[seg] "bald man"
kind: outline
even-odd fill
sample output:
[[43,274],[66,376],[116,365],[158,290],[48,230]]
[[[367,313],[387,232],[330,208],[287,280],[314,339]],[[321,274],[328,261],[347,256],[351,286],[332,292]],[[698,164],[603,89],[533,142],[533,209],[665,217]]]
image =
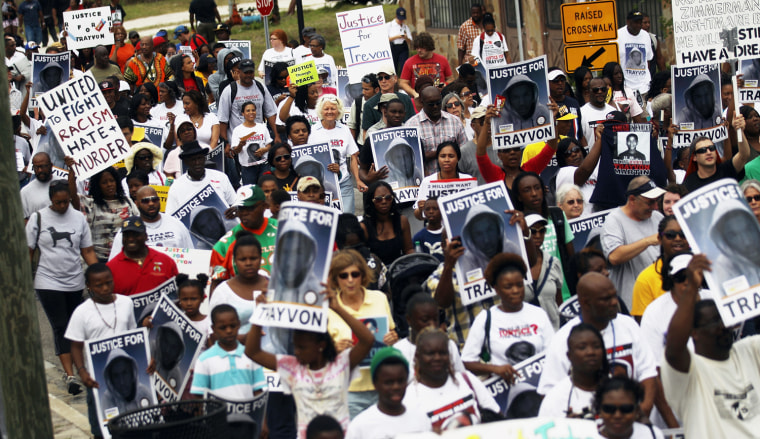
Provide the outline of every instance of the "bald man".
[[52,180],[52,174],[53,166],[49,155],[44,152],[38,152],[32,158],[32,168],[35,178],[22,188],[20,192],[24,216],[24,220],[28,220],[32,213],[50,205],[49,187]]
[[115,76],[122,80],[124,79],[120,68],[117,64],[113,64],[110,62],[108,49],[101,45],[98,45],[93,52],[94,61],[93,66],[89,69],[93,74],[97,83],[104,81],[110,76]]
[[[160,83],[165,81],[173,75],[172,71],[165,57],[159,53],[154,52],[154,41],[152,37],[147,36],[141,38],[139,48],[134,57],[129,60],[124,70],[124,80],[129,83],[133,93],[145,82],[152,82],[157,88]],[[156,38],[164,41],[161,37]]]
[[[182,222],[170,215],[162,215],[160,211],[161,201],[155,189],[150,186],[144,186],[135,193],[136,202],[141,218],[145,223],[147,234],[146,244],[151,247],[161,247],[194,248],[190,234]],[[109,259],[112,259],[122,251],[122,234],[121,229],[115,236]]]
[[577,292],[582,314],[567,323],[558,330],[546,352],[546,358],[538,389],[539,394],[545,395],[555,386],[567,385],[570,364],[567,354],[567,339],[572,328],[582,322],[592,325],[602,333],[612,374],[624,374],[638,381],[645,390],[645,396],[641,406],[643,413],[648,416],[655,402],[657,372],[655,358],[646,344],[642,342],[640,327],[633,318],[618,313],[618,300],[616,288],[610,279],[599,273],[591,272],[582,276],[577,285]]

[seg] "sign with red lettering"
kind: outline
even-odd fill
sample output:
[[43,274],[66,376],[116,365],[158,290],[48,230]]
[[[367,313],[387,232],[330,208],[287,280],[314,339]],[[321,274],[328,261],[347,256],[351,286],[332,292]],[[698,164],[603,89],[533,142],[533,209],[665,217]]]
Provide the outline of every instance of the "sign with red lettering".
[[263,18],[270,15],[273,9],[274,4],[273,0],[256,0],[256,6],[258,11]]

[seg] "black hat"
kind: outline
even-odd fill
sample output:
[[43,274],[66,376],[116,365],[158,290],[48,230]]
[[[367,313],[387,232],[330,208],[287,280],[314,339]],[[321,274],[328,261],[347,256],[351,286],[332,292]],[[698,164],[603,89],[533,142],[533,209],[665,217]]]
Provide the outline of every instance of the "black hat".
[[644,16],[644,15],[641,11],[635,10],[634,11],[630,11],[627,15],[626,19],[629,20],[643,20]]
[[215,32],[220,31],[224,31],[231,32],[230,26],[224,23],[220,23],[220,25],[219,23],[215,29]]
[[198,155],[205,155],[209,152],[209,148],[205,148],[201,147],[198,141],[194,140],[181,145],[182,152],[179,155],[180,159],[183,159]]
[[143,220],[138,216],[132,216],[122,221],[122,233],[129,232],[147,233],[145,224]]
[[242,61],[242,57],[236,56],[231,59],[225,63],[224,67],[226,72],[231,72],[232,70],[235,66],[236,65]]
[[625,114],[625,113],[618,111],[611,111],[606,115],[605,122],[615,122],[624,123],[628,122],[627,118]]
[[239,66],[240,71],[253,70],[255,70],[255,63],[250,59],[246,59],[242,60]]

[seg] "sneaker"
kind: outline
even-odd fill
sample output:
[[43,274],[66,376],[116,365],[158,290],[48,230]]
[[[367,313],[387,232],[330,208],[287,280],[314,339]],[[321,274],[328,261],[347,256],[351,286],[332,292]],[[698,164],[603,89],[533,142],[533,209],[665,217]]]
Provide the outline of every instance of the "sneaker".
[[65,384],[66,384],[68,393],[72,395],[77,395],[82,392],[81,384],[77,378],[73,376],[69,376],[64,373],[63,379]]

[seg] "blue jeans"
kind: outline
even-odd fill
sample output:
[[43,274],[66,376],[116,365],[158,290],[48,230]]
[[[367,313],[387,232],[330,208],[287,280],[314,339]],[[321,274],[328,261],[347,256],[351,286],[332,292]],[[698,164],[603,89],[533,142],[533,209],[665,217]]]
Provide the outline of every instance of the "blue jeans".
[[258,180],[261,175],[265,170],[268,165],[267,163],[257,165],[249,166],[241,166],[242,181],[243,185],[258,184]]
[[354,188],[355,186],[353,177],[352,176],[340,182],[340,186],[342,205],[342,209],[344,213],[354,214],[355,208]]
[[42,28],[38,22],[36,26],[25,23],[24,25],[25,29],[25,34],[27,42],[29,41],[33,41],[39,45],[42,41]]

